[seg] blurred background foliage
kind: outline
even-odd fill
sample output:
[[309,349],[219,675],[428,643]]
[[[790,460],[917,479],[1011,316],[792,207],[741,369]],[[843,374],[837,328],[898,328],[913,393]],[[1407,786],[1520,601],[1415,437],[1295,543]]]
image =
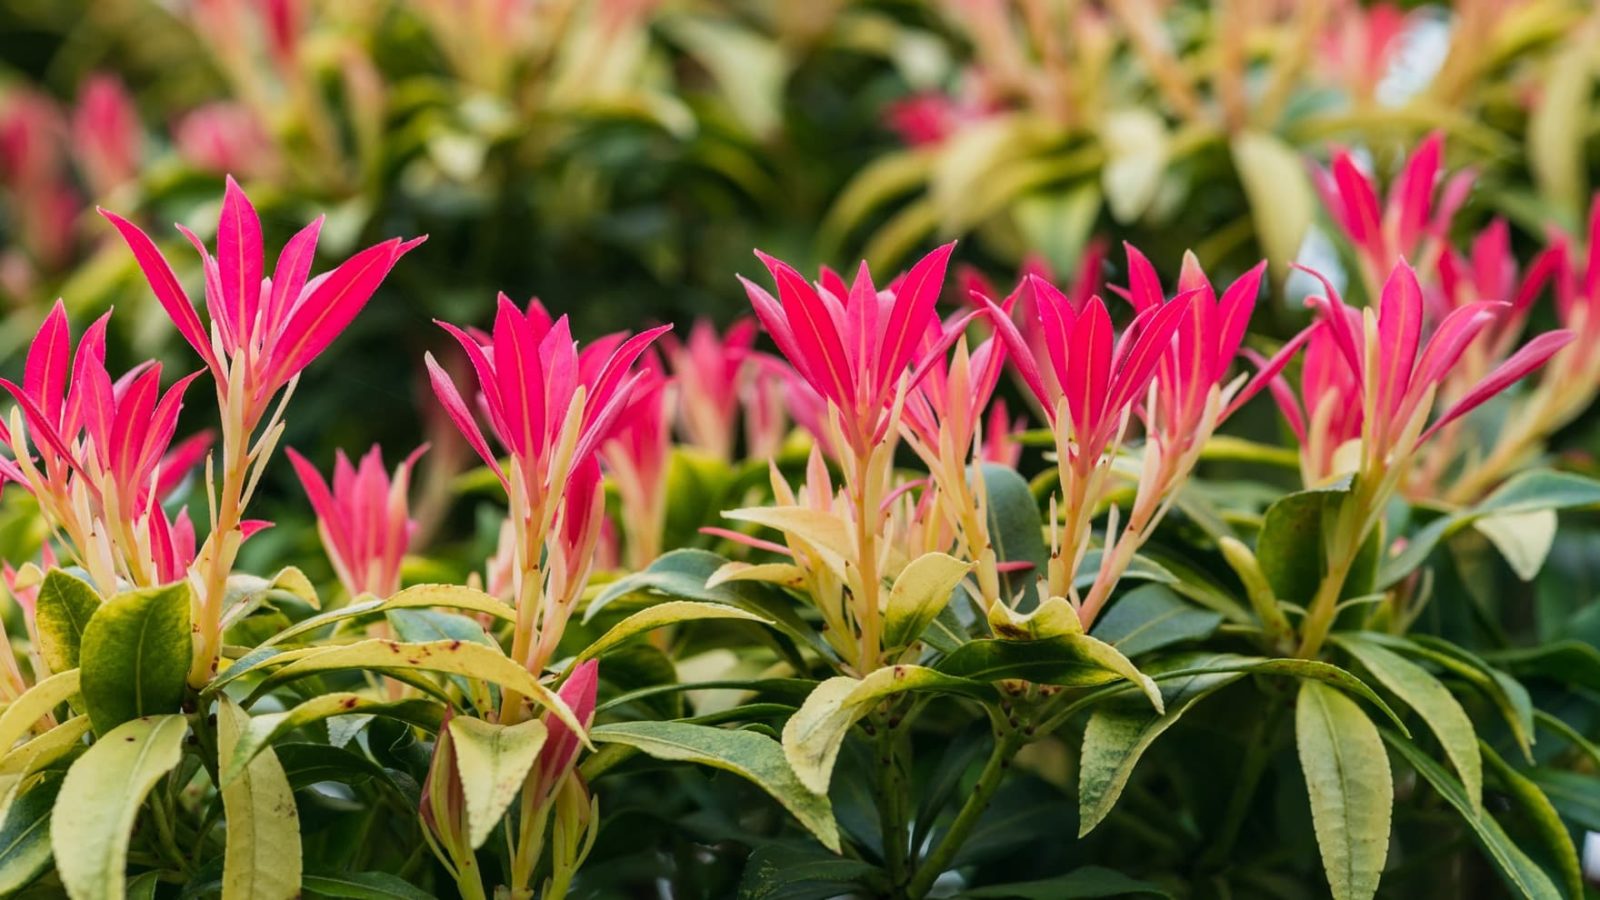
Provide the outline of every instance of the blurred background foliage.
[[[211,223],[224,173],[236,175],[259,203],[271,245],[317,212],[328,215],[322,250],[330,259],[388,235],[429,234],[353,327],[303,380],[285,442],[325,461],[334,447],[411,446],[433,433],[417,361],[445,344],[430,319],[486,323],[497,291],[541,298],[582,336],[704,316],[726,323],[747,307],[733,274],[753,271],[752,246],[795,261],[843,267],[862,257],[889,273],[935,241],[962,238],[957,257],[1005,288],[1023,264],[1121,279],[1120,239],[1140,245],[1171,282],[1185,248],[1224,281],[1266,256],[1272,263],[1274,294],[1256,328],[1280,338],[1304,320],[1293,259],[1313,265],[1361,296],[1348,250],[1333,239],[1307,164],[1347,145],[1384,178],[1426,133],[1445,133],[1448,168],[1475,171],[1457,242],[1497,215],[1511,219],[1518,247],[1531,249],[1551,225],[1575,231],[1600,159],[1594,86],[1600,49],[1600,15],[1587,0],[1475,0],[1406,6],[1327,0],[947,0],[943,2],[720,0],[2,0],[0,27],[0,356],[10,372],[51,299],[62,296],[78,321],[115,303],[114,363],[154,356],[192,365],[95,204],[137,217],[181,260],[188,252],[168,223]],[[283,470],[270,493],[293,499],[278,520],[304,515]],[[279,540],[314,541],[291,528],[256,544],[264,554]],[[178,272],[196,290],[198,264]],[[435,452],[435,469],[461,456]]]

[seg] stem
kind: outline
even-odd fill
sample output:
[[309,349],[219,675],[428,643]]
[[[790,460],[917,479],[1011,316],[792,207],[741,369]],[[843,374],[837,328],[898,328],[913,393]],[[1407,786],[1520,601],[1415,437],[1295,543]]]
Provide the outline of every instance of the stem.
[[215,672],[221,644],[221,621],[227,581],[235,560],[239,543],[230,543],[229,538],[238,530],[242,514],[242,497],[246,481],[248,461],[244,446],[249,432],[241,434],[226,425],[231,417],[224,416],[224,472],[214,529],[208,537],[203,590],[199,605],[200,617],[197,631],[198,643],[189,675],[189,684],[196,688],[204,686]]
[[1340,558],[1322,579],[1302,627],[1302,641],[1296,656],[1308,659],[1316,656],[1331,630],[1336,614],[1339,600],[1350,570],[1360,552],[1363,541],[1356,541],[1350,550]]
[[875,493],[871,486],[872,452],[858,455],[856,462],[858,483],[854,490],[857,551],[863,595],[856,604],[860,628],[858,670],[863,675],[877,668],[880,645],[878,604],[880,589],[876,544],[878,514]]
[[990,801],[1000,785],[1011,758],[1024,741],[1023,732],[998,719],[994,747],[972,791],[948,829],[933,850],[917,869],[905,892],[905,896],[919,900],[927,895],[937,878],[948,866],[988,807]]
[[875,725],[875,749],[879,769],[877,805],[879,809],[884,862],[891,884],[891,893],[897,892],[908,879],[908,849],[907,844],[908,824],[906,763],[897,739],[899,733],[894,725],[897,713],[891,710],[878,719]]

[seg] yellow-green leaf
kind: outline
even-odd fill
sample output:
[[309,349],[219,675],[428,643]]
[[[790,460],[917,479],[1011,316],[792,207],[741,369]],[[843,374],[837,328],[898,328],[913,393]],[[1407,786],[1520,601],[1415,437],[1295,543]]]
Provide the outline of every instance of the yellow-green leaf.
[[516,799],[547,737],[547,729],[541,721],[534,719],[511,725],[501,725],[467,717],[455,717],[448,726],[457,762],[457,771],[462,784],[472,848],[476,849],[486,841],[512,801]]
[[1481,809],[1482,781],[1482,762],[1475,730],[1464,709],[1444,685],[1424,668],[1381,646],[1355,638],[1345,638],[1338,642],[1387,689],[1418,714],[1436,736],[1460,778],[1473,809]]
[[796,506],[776,506],[747,508],[725,511],[722,516],[733,520],[762,525],[785,533],[801,540],[812,547],[826,563],[843,579],[845,568],[844,561],[853,555],[846,526],[842,519],[827,512]]
[[1356,704],[1343,693],[1320,682],[1302,681],[1296,705],[1296,737],[1299,757],[1308,787],[1313,824],[1331,892],[1335,900],[1367,900],[1375,895],[1387,855],[1393,799],[1393,783],[1387,754],[1378,730]]
[[72,900],[123,900],[127,853],[132,830],[145,798],[155,783],[180,762],[187,725],[182,715],[160,715],[135,718],[112,729],[71,765],[53,807],[50,829],[58,874]]
[[26,791],[8,808],[0,822],[0,895],[10,897],[38,878],[50,865],[52,854],[50,836],[52,808],[63,781],[58,777],[50,777],[41,780]]
[[1538,574],[1549,554],[1555,538],[1558,521],[1556,512],[1553,508],[1523,512],[1503,513],[1481,517],[1473,521],[1473,527],[1489,539],[1522,581],[1532,581]]
[[0,713],[0,750],[8,750],[36,724],[56,707],[80,691],[80,670],[74,669],[55,674],[26,691]]
[[1280,280],[1288,273],[1288,265],[1296,259],[1317,207],[1317,201],[1300,154],[1274,135],[1262,132],[1244,131],[1233,137],[1231,147],[1236,169],[1250,207],[1260,248],[1267,258],[1275,278]]
[[267,646],[280,643],[330,624],[358,616],[387,612],[393,610],[440,607],[487,614],[508,621],[514,620],[516,611],[500,600],[484,592],[464,586],[445,584],[424,584],[405,589],[384,600],[374,599],[352,604],[308,618],[278,633],[261,646]]
[[102,603],[100,596],[90,584],[60,569],[53,569],[45,577],[39,589],[35,613],[40,655],[51,672],[61,672],[78,667],[83,633],[89,622]]
[[870,712],[876,702],[894,694],[910,691],[933,691],[957,693],[973,696],[987,696],[987,686],[921,666],[897,665],[876,670],[862,679],[840,676],[828,679],[817,686],[785,725],[782,741],[785,756],[798,779],[813,793],[826,794],[834,765],[846,734],[852,725]]
[[[292,788],[283,768],[270,748],[262,748],[221,791],[227,824],[222,887],[223,900],[270,900],[299,897],[302,859],[298,814]],[[219,758],[228,759],[234,755],[239,739],[251,724],[249,715],[225,694],[219,698],[217,727]]]
[[1102,169],[1102,185],[1111,215],[1120,223],[1132,222],[1144,214],[1155,198],[1167,165],[1170,141],[1165,124],[1159,115],[1149,109],[1135,107],[1114,111],[1105,116],[1100,131],[1100,140],[1105,149],[1107,161]]
[[580,653],[576,661],[594,658],[640,634],[678,622],[713,619],[740,619],[770,625],[774,623],[762,617],[735,607],[712,603],[682,600],[665,602],[648,607],[623,619]]
[[932,552],[918,557],[906,566],[896,579],[890,592],[885,613],[884,642],[889,647],[905,646],[916,640],[950,600],[953,591],[971,568],[971,564],[944,553]]
[[372,639],[341,646],[310,649],[307,653],[290,652],[264,660],[262,666],[269,667],[293,657],[263,681],[252,694],[253,699],[290,680],[329,671],[384,669],[429,671],[481,679],[521,695],[550,710],[575,733],[582,735],[586,730],[565,702],[497,648],[471,642],[452,640],[411,643],[380,639]]
[[191,589],[187,581],[116,594],[100,607],[83,632],[81,686],[85,707],[97,732],[102,734],[133,718],[179,711],[183,699],[191,660],[192,639],[190,621]]

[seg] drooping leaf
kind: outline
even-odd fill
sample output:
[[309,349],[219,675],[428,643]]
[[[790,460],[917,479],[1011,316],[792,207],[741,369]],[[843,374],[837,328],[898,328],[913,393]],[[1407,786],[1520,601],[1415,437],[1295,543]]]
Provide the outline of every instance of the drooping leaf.
[[1482,782],[1482,766],[1476,732],[1464,709],[1444,685],[1424,668],[1381,646],[1355,637],[1344,637],[1337,641],[1385,687],[1420,716],[1436,736],[1459,776],[1475,809],[1481,804]]
[[1489,539],[1521,580],[1530,581],[1538,575],[1553,545],[1557,526],[1556,511],[1549,509],[1525,512],[1501,513],[1480,517],[1473,522],[1473,527]]
[[679,722],[630,722],[600,725],[591,729],[590,736],[597,744],[618,743],[633,747],[655,758],[670,761],[689,761],[733,772],[759,786],[788,810],[825,846],[837,852],[840,848],[838,831],[828,797],[811,791],[795,776],[779,743],[753,731],[731,730]]
[[881,876],[880,870],[872,864],[831,853],[808,842],[804,844],[772,843],[757,847],[746,860],[736,900],[808,900],[812,898],[846,896],[860,890],[863,884]]
[[1388,759],[1378,730],[1356,704],[1341,693],[1315,681],[1303,681],[1296,702],[1296,743],[1310,798],[1312,818],[1329,886],[1336,900],[1365,900],[1375,895],[1387,855],[1393,799],[1393,782]]
[[[1195,703],[1245,676],[1242,669],[1202,672],[1160,683],[1165,709],[1159,713],[1142,704],[1113,704],[1095,708],[1086,727],[1079,766],[1079,837],[1085,836],[1110,813],[1143,753]],[[1207,660],[1189,660],[1195,668],[1202,668],[1210,662],[1235,659],[1231,657],[1214,657]]]
[[970,564],[943,553],[934,552],[925,554],[910,562],[895,580],[890,592],[885,611],[883,640],[886,647],[903,647],[916,640],[950,602],[952,592],[971,568]]
[[1126,656],[1131,657],[1183,641],[1203,639],[1213,633],[1224,617],[1219,613],[1198,608],[1182,599],[1164,585],[1148,584],[1135,589],[1115,601],[1098,620],[1091,635],[1115,647]]
[[130,836],[144,799],[155,783],[180,762],[187,723],[182,715],[158,715],[136,718],[112,728],[70,767],[52,809],[50,831],[57,872],[73,900],[123,900],[126,864]]
[[520,791],[547,738],[547,730],[541,721],[532,719],[513,725],[502,725],[462,716],[452,718],[448,726],[457,761],[457,769],[462,785],[468,820],[471,845],[474,849],[482,846]]
[[1505,832],[1498,822],[1486,813],[1475,811],[1459,782],[1454,779],[1446,769],[1409,741],[1386,730],[1382,734],[1383,739],[1409,763],[1465,820],[1509,887],[1528,900],[1557,900],[1563,896],[1553,881]]
[[[1279,599],[1303,605],[1309,603],[1318,589],[1326,570],[1325,534],[1328,524],[1348,495],[1348,485],[1304,491],[1284,496],[1269,506],[1263,519],[1255,553],[1261,569]],[[1379,556],[1378,534],[1376,529],[1363,545],[1345,583],[1341,597],[1346,599],[1371,593]]]
[[[1584,876],[1582,864],[1567,828],[1556,808],[1537,783],[1512,767],[1485,742],[1482,746],[1483,759],[1514,804],[1519,808],[1544,845],[1550,860],[1554,862],[1568,895],[1575,898],[1584,896]],[[1475,814],[1482,816],[1484,811],[1478,807]]]
[[52,569],[45,577],[39,588],[35,612],[40,654],[51,672],[62,672],[78,667],[84,630],[102,603],[100,596],[90,584],[60,569]]
[[784,754],[800,782],[815,793],[826,795],[836,759],[848,730],[883,699],[903,692],[933,692],[985,697],[993,695],[989,686],[921,666],[896,665],[876,670],[860,680],[842,675],[820,683],[784,727],[782,743]]
[[1160,694],[1154,683],[1112,646],[1090,636],[1078,634],[1033,641],[977,640],[964,644],[937,665],[939,671],[962,678],[980,681],[1020,679],[1037,683],[1071,686],[1094,686],[1123,678],[1135,684],[1159,707]]
[[252,692],[250,702],[278,686],[301,677],[339,670],[424,671],[465,676],[486,681],[521,695],[550,710],[570,728],[580,734],[585,730],[565,703],[523,667],[514,662],[497,648],[459,640],[411,643],[379,639],[372,639],[341,646],[308,648],[303,651],[290,651],[263,659],[259,665],[265,668],[281,665]]
[[[227,824],[222,886],[223,900],[270,900],[299,897],[301,885],[301,844],[298,809],[285,772],[270,748],[262,747],[221,790]],[[250,716],[225,694],[219,698],[217,717],[218,754],[221,759],[233,759],[239,739],[251,725]]]

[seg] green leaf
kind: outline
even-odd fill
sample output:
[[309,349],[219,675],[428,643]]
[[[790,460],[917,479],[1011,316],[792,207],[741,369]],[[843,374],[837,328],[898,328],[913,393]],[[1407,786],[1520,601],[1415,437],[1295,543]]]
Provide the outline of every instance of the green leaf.
[[462,784],[472,848],[477,849],[486,841],[512,801],[516,799],[547,738],[547,729],[541,721],[532,719],[513,725],[502,725],[465,717],[456,717],[450,720],[448,727],[457,762],[457,771]]
[[1551,56],[1542,69],[1541,88],[1527,124],[1527,155],[1529,167],[1543,199],[1561,212],[1568,223],[1575,223],[1581,212],[1577,204],[1588,193],[1586,181],[1586,148],[1593,82],[1593,61],[1584,40],[1572,40]]
[[1502,513],[1480,517],[1473,522],[1473,527],[1489,539],[1520,579],[1525,582],[1533,580],[1541,569],[1553,545],[1557,527],[1557,514],[1551,508],[1524,512]]
[[1461,785],[1438,763],[1409,741],[1385,730],[1382,738],[1407,761],[1462,817],[1472,829],[1476,838],[1509,886],[1527,900],[1559,900],[1561,893],[1549,876],[1510,838],[1492,817],[1474,810]]
[[1114,647],[1088,635],[1077,634],[1059,636],[1038,641],[976,640],[964,644],[937,665],[939,671],[962,678],[980,681],[1019,679],[1036,683],[1072,686],[1093,686],[1125,678],[1142,689],[1156,707],[1160,707],[1160,694],[1154,683]]
[[738,900],[813,900],[824,897],[843,897],[859,893],[864,884],[880,876],[880,869],[869,863],[833,854],[811,843],[795,844],[775,842],[758,846],[747,859],[739,883]]
[[793,600],[762,584],[730,580],[708,585],[709,580],[728,564],[728,560],[714,553],[696,549],[681,549],[662,554],[644,570],[610,583],[585,609],[582,621],[588,623],[601,611],[614,603],[637,598],[647,605],[666,599],[696,600],[738,607],[767,619],[788,636],[813,648],[826,657],[832,652],[816,632],[795,612]]
[[1590,644],[1571,639],[1553,641],[1525,648],[1516,648],[1485,654],[1486,661],[1502,666],[1519,677],[1545,678],[1564,685],[1580,686],[1593,691],[1600,691],[1600,651]]
[[59,876],[73,900],[123,900],[126,859],[131,832],[146,795],[161,777],[180,763],[187,724],[182,715],[157,715],[133,719],[110,730],[70,767],[52,810],[51,837]]
[[1486,695],[1501,713],[1524,756],[1531,762],[1534,734],[1532,701],[1526,688],[1508,674],[1491,666],[1481,658],[1449,642],[1432,636],[1419,634],[1408,638],[1394,638],[1371,633],[1363,633],[1364,640],[1378,642],[1398,652],[1415,655],[1441,666],[1452,673],[1466,679]]
[[218,755],[223,765],[222,783],[226,786],[250,764],[257,754],[285,735],[316,722],[344,715],[380,716],[397,720],[436,732],[442,719],[443,707],[438,701],[417,697],[391,701],[353,692],[335,692],[311,698],[286,711],[252,716],[233,742],[231,751]]
[[595,726],[589,734],[596,743],[618,743],[633,747],[656,759],[695,762],[735,773],[759,786],[793,814],[823,845],[836,852],[840,850],[839,835],[827,795],[812,792],[798,779],[786,760],[783,748],[775,741],[754,731],[738,731],[677,722],[631,722]]
[[1092,633],[1097,638],[1110,644],[1127,657],[1131,657],[1180,642],[1205,638],[1212,634],[1223,619],[1222,614],[1197,608],[1161,584],[1148,584],[1131,591],[1116,601],[1101,617]]
[[7,705],[0,714],[0,749],[8,750],[37,724],[41,718],[79,692],[80,686],[80,670],[74,669],[53,675],[24,692],[18,699]]
[[[221,790],[227,825],[221,897],[248,900],[299,897],[302,859],[298,809],[284,769],[269,748],[262,748]],[[233,758],[240,737],[252,723],[248,714],[226,695],[219,697],[217,720],[218,756],[222,759]]]
[[[1552,802],[1538,784],[1513,768],[1486,742],[1482,746],[1483,758],[1514,804],[1521,809],[1524,816],[1545,846],[1551,860],[1556,864],[1568,895],[1574,898],[1584,897],[1584,876],[1580,859],[1569,832]],[[1483,814],[1481,808],[1476,811],[1479,816]]]
[[307,874],[302,877],[302,884],[307,895],[334,898],[342,900],[435,900],[435,895],[430,894],[393,875],[383,872],[371,872]]
[[[1086,726],[1079,766],[1079,838],[1086,836],[1108,815],[1119,798],[1142,754],[1196,702],[1245,676],[1241,668],[1226,671],[1200,672],[1161,683],[1164,711],[1157,713],[1142,704],[1115,704],[1096,708]],[[1239,657],[1217,656],[1212,661],[1238,662]],[[1208,661],[1190,661],[1194,668],[1204,668]]]
[[1375,895],[1387,855],[1393,799],[1393,780],[1379,732],[1359,707],[1342,693],[1312,680],[1301,684],[1296,705],[1296,743],[1310,798],[1313,823],[1330,889],[1336,900],[1364,900]]
[[716,603],[680,600],[659,603],[632,614],[614,626],[580,653],[575,662],[597,657],[638,635],[678,622],[715,619],[741,619],[771,626],[772,622],[760,616],[735,607]]
[[575,733],[582,734],[585,730],[565,703],[523,667],[513,661],[497,648],[460,640],[408,643],[379,639],[373,639],[335,647],[315,647],[283,653],[263,659],[258,665],[268,667],[283,664],[252,691],[250,701],[289,681],[310,675],[343,670],[416,670],[461,675],[489,682],[519,694],[549,709]]
[[885,646],[890,648],[907,646],[917,639],[947,605],[955,588],[972,568],[970,564],[944,553],[930,552],[910,562],[901,572],[891,588],[885,612],[883,641]]
[[985,886],[966,890],[955,895],[956,900],[1089,900],[1095,898],[1134,896],[1171,897],[1170,893],[1153,883],[1132,878],[1114,870],[1098,866],[1087,866],[1056,877],[1042,880]]
[[1013,469],[994,463],[985,463],[979,466],[988,498],[987,519],[990,540],[998,562],[1028,562],[1032,569],[1002,575],[1002,588],[1018,609],[1028,609],[1038,604],[1038,579],[1045,572],[1048,556],[1043,540],[1043,524],[1038,503],[1025,479]]
[[1573,474],[1543,469],[1525,470],[1514,476],[1475,506],[1452,514],[1439,516],[1411,535],[1403,552],[1384,560],[1376,585],[1380,589],[1389,587],[1408,575],[1424,562],[1440,541],[1484,516],[1513,516],[1545,510],[1560,510],[1600,504],[1600,481]]
[[405,589],[384,600],[374,599],[352,604],[307,618],[280,632],[260,646],[265,647],[282,643],[330,624],[358,617],[405,609],[446,608],[486,614],[507,621],[515,620],[515,610],[492,595],[464,586],[445,584],[424,584]]
[[781,122],[788,65],[784,48],[764,35],[738,25],[736,19],[707,16],[664,16],[661,25],[674,40],[682,44],[707,70],[738,119],[752,135],[758,138],[768,137]]
[[985,685],[921,666],[897,665],[878,669],[859,680],[845,675],[831,678],[819,684],[785,725],[782,738],[784,754],[800,782],[815,793],[826,795],[835,761],[849,728],[867,714],[878,701],[903,692],[941,692],[983,697],[992,696],[992,689]]
[[[1348,485],[1342,484],[1338,487],[1303,491],[1284,496],[1269,506],[1264,516],[1255,554],[1261,569],[1278,599],[1304,605],[1310,602],[1318,589],[1326,570],[1325,530],[1348,495]],[[1371,594],[1379,553],[1378,532],[1374,530],[1365,543],[1345,583],[1341,599]]]
[[1275,281],[1281,284],[1288,271],[1288,265],[1296,260],[1306,233],[1313,220],[1318,205],[1301,153],[1270,132],[1241,131],[1230,141],[1233,161],[1250,208],[1260,249],[1270,263]]
[[1165,122],[1159,114],[1149,109],[1135,106],[1111,111],[1103,117],[1099,137],[1107,157],[1101,172],[1102,186],[1113,220],[1125,224],[1134,221],[1144,214],[1154,200],[1166,170],[1171,142]]
[[8,808],[0,825],[0,895],[11,896],[33,881],[49,868],[52,858],[50,837],[52,809],[63,781],[57,776],[43,779],[19,796]]
[[191,589],[185,580],[165,586],[126,592],[112,597],[99,609],[83,632],[81,688],[85,706],[97,733],[102,734],[133,718],[179,711],[183,699],[192,650],[190,615]]
[[1444,685],[1424,668],[1381,646],[1353,636],[1335,638],[1339,645],[1348,652],[1388,690],[1419,715],[1438,739],[1446,754],[1460,777],[1467,794],[1475,809],[1480,807],[1482,790],[1482,766],[1476,733],[1464,709]]
[[100,596],[90,584],[60,569],[52,569],[45,577],[39,589],[35,613],[40,655],[51,672],[62,672],[79,667],[80,650],[84,631],[92,617],[102,604]]

